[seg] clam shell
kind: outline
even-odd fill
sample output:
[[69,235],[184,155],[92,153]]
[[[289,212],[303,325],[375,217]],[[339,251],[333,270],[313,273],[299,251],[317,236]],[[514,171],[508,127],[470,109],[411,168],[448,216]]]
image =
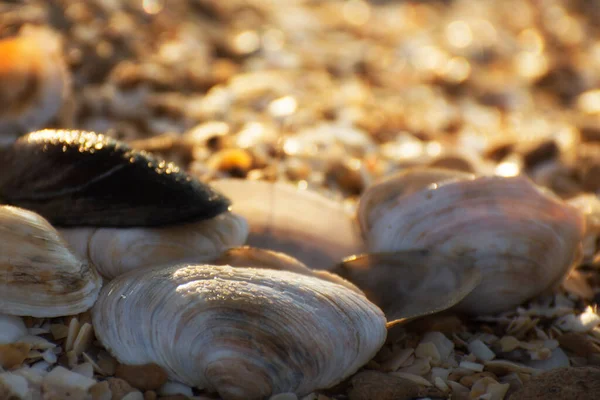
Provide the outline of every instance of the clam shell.
[[244,218],[229,212],[226,212],[211,219],[185,224],[154,228],[63,228],[58,230],[80,257],[88,258],[95,265],[102,276],[109,279],[135,269],[156,265],[165,265],[186,262],[206,262],[216,257],[229,248],[243,245],[248,235],[248,225]]
[[8,206],[0,206],[0,312],[5,314],[39,317],[53,317],[77,314],[87,310],[94,304],[101,287],[101,278],[93,266],[83,261],[71,251],[55,229],[43,218],[30,211]]
[[375,253],[349,257],[331,271],[356,284],[365,292],[366,296],[384,311],[388,321],[406,320],[442,311],[460,303],[481,281],[481,272],[468,257],[451,255],[423,249],[391,253]]
[[0,40],[0,103],[2,107],[0,111],[0,136],[6,136],[11,142],[19,135],[32,130],[38,129],[57,115],[70,89],[70,76],[62,55],[62,46],[58,35],[47,28],[25,26],[18,36]]
[[45,130],[27,134],[0,154],[0,161],[3,166],[0,176],[0,199],[5,203],[33,210],[40,214],[57,226],[87,226],[110,227],[159,226],[213,218],[226,211],[231,203],[209,186],[180,171],[177,166],[156,159],[146,153],[133,150],[123,143],[102,135],[89,132],[60,130]]
[[382,312],[361,294],[329,281],[288,271],[212,265],[183,265],[132,271],[108,283],[91,312],[97,337],[122,364],[156,363],[167,371],[171,379],[193,386],[217,391],[223,399],[262,399],[278,393],[292,392],[302,396],[319,389],[331,387],[353,373],[372,358],[386,339],[385,319]]
[[339,284],[362,295],[363,293],[358,287],[336,274],[321,270],[312,270],[298,260],[286,254],[265,249],[255,248],[248,246],[244,246],[229,249],[221,254],[219,257],[212,261],[213,264],[220,265],[228,265],[238,267],[243,267],[262,268],[289,271],[300,274],[315,277],[335,283]]
[[[412,249],[429,249],[459,256],[468,256],[482,272],[482,282],[456,307],[460,310],[476,314],[497,312],[511,308],[559,284],[577,257],[580,250],[584,227],[583,217],[577,210],[535,186],[530,180],[524,177],[482,177],[435,184],[408,195],[401,195],[393,201],[371,202],[369,207],[360,208],[363,213],[370,211],[367,216],[360,216],[361,226],[370,252],[394,252]],[[368,209],[377,206],[377,212]],[[389,185],[390,190],[399,190]]]
[[329,269],[346,256],[362,252],[363,244],[353,220],[353,216],[343,208],[341,204],[310,191],[300,189],[290,184],[261,181],[250,181],[234,179],[222,179],[210,183],[233,201],[232,210],[244,216],[249,221],[250,231],[247,244],[254,247],[269,249],[285,253],[296,258],[311,268],[320,269]]
[[379,180],[377,183],[369,187],[363,194],[360,199],[357,211],[357,219],[363,236],[370,231],[374,220],[380,220],[389,209],[395,207],[396,203],[404,197],[430,187],[434,187],[445,182],[469,179],[474,179],[475,175],[458,171],[438,168],[412,168]]

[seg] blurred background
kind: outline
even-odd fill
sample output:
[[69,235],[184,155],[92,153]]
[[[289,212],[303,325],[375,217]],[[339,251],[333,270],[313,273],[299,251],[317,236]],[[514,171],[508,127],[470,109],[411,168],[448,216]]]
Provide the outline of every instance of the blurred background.
[[[57,53],[67,67],[68,88],[59,112],[37,126],[25,126],[23,130],[44,127],[78,128],[102,132],[154,151],[187,167],[199,177],[236,176],[252,179],[284,179],[321,190],[334,197],[355,197],[373,179],[409,165],[428,164],[508,176],[525,173],[565,197],[599,189],[600,141],[600,8],[597,1],[514,0],[398,1],[138,0],[40,1],[1,1],[0,6],[0,38],[15,37],[31,26],[48,28],[61,45]],[[43,56],[43,64],[50,65],[57,57]],[[6,51],[0,52],[0,64],[7,64]],[[40,80],[57,81],[39,72]],[[5,73],[5,82],[15,76]]]

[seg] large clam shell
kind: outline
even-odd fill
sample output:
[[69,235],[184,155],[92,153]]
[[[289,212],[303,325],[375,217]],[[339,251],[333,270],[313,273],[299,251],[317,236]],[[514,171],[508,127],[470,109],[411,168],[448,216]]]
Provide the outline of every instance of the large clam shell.
[[0,206],[0,312],[5,314],[39,317],[53,317],[77,314],[93,306],[101,287],[101,279],[93,266],[83,261],[71,251],[55,229],[45,219],[30,211],[8,206]]
[[218,256],[229,248],[243,245],[248,235],[248,225],[244,218],[230,212],[226,212],[211,219],[185,224],[162,227],[132,228],[60,228],[59,232],[80,257],[87,257],[97,268],[100,274],[106,278],[111,279],[128,271],[155,265],[175,264],[185,262],[206,262]]
[[246,218],[251,228],[247,243],[251,246],[270,249],[288,254],[298,259],[311,268],[322,269],[329,269],[345,256],[362,252],[363,246],[358,230],[353,221],[353,217],[340,203],[326,198],[314,192],[299,189],[291,184],[233,179],[213,180],[212,185],[232,200],[232,209]]
[[177,166],[156,159],[146,153],[133,150],[123,143],[102,135],[89,132],[58,130],[44,130],[26,135],[0,154],[0,161],[3,167],[0,173],[0,201],[36,211],[56,226],[89,226],[104,227],[159,226],[212,218],[226,211],[230,204],[229,200],[205,184],[180,171]]
[[[579,254],[584,227],[582,215],[574,208],[536,186],[526,177],[490,177],[468,178],[434,184],[409,194],[404,194],[401,182],[407,181],[414,170],[397,176],[398,187],[387,183],[387,190],[401,194],[396,197],[388,195],[378,197],[385,200],[380,202],[369,200],[369,207],[360,207],[361,228],[370,252],[395,252],[412,249],[427,249],[467,257],[482,271],[482,282],[456,308],[471,313],[493,313],[511,308],[559,284]],[[365,199],[373,199],[371,191],[382,190],[376,186],[365,192]]]
[[311,276],[283,270],[207,265],[183,265],[164,268],[157,267],[133,271],[108,282],[92,311],[96,336],[122,364],[156,363],[164,368],[172,379],[194,386],[217,391],[223,399],[262,399],[278,393],[292,392],[301,396],[318,389],[331,387],[353,373],[372,358],[386,339],[385,319],[382,312],[359,292],[338,284]]

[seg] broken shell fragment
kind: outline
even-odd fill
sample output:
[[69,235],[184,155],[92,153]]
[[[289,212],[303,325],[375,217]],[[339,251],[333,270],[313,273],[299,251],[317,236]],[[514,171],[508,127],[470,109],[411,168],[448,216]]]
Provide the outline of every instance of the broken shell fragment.
[[213,186],[232,200],[232,210],[247,218],[250,228],[248,245],[283,252],[296,258],[311,268],[320,269],[327,269],[346,256],[362,252],[363,245],[350,213],[345,210],[341,204],[313,192],[299,189],[292,185],[281,183],[272,183],[264,181],[250,181],[235,179],[224,179],[210,182]]
[[442,311],[455,305],[465,298],[481,281],[481,273],[470,259],[464,257],[425,250],[410,250],[393,253],[375,253],[349,257],[331,271],[336,273],[359,286],[365,293],[367,297],[381,308],[389,321],[413,318]]
[[16,341],[27,334],[28,332],[23,319],[17,316],[2,314],[0,314],[0,345],[3,344],[12,343]]
[[70,89],[70,78],[62,54],[61,42],[58,34],[46,28],[30,26],[25,26],[17,36],[0,40],[0,103],[3,107],[0,111],[0,136],[4,136],[11,141],[21,134],[40,128],[57,115]]
[[494,313],[511,308],[545,291],[553,288],[562,281],[579,254],[584,227],[583,217],[576,209],[537,187],[526,177],[484,177],[447,180],[407,194],[401,182],[409,181],[414,170],[397,176],[398,186],[392,185],[393,179],[386,180],[383,193],[373,196],[371,191],[377,193],[383,190],[376,185],[365,193],[366,203],[359,207],[359,221],[369,252],[395,252],[414,249],[428,249],[457,256],[467,256],[482,273],[482,281],[456,308],[469,314]]
[[101,278],[92,266],[78,258],[67,246],[56,230],[44,219],[33,212],[9,206],[0,206],[0,312],[12,315],[40,317],[53,317],[77,314],[87,310],[94,304],[101,287]]
[[337,384],[370,360],[384,343],[386,335],[384,314],[360,293],[323,279],[281,270],[208,265],[183,265],[132,271],[109,282],[91,312],[97,338],[123,364],[140,364],[155,363],[165,369],[171,379],[193,386],[215,391],[224,399],[262,399],[278,393],[293,392],[300,396]]
[[0,153],[0,162],[3,168],[0,174],[0,199],[5,203],[33,210],[43,216],[56,226],[85,226],[108,227],[157,226],[195,221],[212,218],[226,211],[230,204],[229,200],[205,184],[180,171],[177,166],[158,160],[146,153],[133,150],[122,142],[90,132],[61,130],[45,130],[28,134]]
[[211,219],[191,223],[160,227],[134,228],[60,228],[59,232],[80,257],[87,257],[97,268],[100,274],[106,278],[110,279],[134,269],[185,262],[205,262],[211,260],[229,248],[243,245],[248,235],[248,226],[244,218],[230,212],[226,212]]

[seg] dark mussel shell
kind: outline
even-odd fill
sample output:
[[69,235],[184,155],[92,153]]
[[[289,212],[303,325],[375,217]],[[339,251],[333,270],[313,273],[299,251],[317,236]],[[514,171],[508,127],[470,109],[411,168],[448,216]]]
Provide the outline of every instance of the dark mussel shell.
[[36,211],[56,226],[97,226],[112,227],[161,226],[212,218],[226,211],[230,205],[229,200],[206,184],[191,177],[172,164],[159,160],[144,152],[134,150],[122,142],[92,132],[61,130],[44,130],[25,135],[0,154],[0,202]]

